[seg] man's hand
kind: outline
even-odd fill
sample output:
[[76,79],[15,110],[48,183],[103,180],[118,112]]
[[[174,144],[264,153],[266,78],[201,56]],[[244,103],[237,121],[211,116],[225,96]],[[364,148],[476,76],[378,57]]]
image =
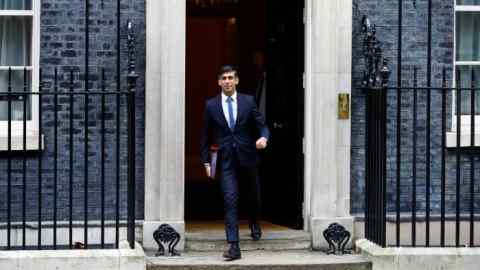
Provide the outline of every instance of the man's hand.
[[204,164],[205,170],[207,177],[211,178],[211,167],[209,163],[206,163]]
[[259,138],[256,142],[256,148],[259,149],[263,149],[267,147],[267,139],[264,137]]

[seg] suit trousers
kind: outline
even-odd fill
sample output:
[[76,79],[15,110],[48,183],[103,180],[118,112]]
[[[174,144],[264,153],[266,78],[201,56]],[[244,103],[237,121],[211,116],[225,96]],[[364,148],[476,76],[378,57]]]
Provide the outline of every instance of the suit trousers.
[[222,159],[220,167],[221,186],[224,202],[224,217],[227,242],[231,243],[239,241],[238,214],[239,212],[239,193],[242,192],[242,204],[243,201],[247,202],[249,223],[257,222],[260,214],[261,205],[260,186],[257,167],[244,167],[240,166],[235,154],[233,153]]

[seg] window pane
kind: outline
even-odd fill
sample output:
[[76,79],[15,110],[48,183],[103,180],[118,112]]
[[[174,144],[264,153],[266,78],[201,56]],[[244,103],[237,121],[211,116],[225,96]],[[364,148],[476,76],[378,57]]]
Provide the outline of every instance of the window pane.
[[464,12],[457,12],[456,21],[456,61],[480,61],[480,13]]
[[0,10],[31,10],[32,8],[32,0],[0,0]]
[[[475,87],[478,88],[480,87],[480,66],[456,66],[460,73],[460,87],[467,88],[471,87],[471,73],[473,67],[475,74],[475,79],[476,83]],[[471,95],[470,90],[461,90],[461,114],[471,114]],[[480,111],[480,91],[475,91],[475,114],[480,114],[479,109]]]
[[480,5],[480,0],[458,0],[456,1],[457,5]]
[[[12,92],[24,92],[24,70],[12,70],[12,81],[11,79]],[[16,100],[12,102],[12,120],[23,120],[23,100]],[[5,96],[0,96],[0,121],[8,121],[8,103]],[[8,92],[8,71],[4,70],[0,70],[0,93]],[[29,96],[27,99],[27,119],[31,121],[31,109],[30,102],[31,98]],[[27,70],[27,91],[30,92],[31,78],[31,72]]]
[[32,26],[32,17],[14,16],[6,16],[4,17],[0,17],[0,66],[31,66],[31,48]]

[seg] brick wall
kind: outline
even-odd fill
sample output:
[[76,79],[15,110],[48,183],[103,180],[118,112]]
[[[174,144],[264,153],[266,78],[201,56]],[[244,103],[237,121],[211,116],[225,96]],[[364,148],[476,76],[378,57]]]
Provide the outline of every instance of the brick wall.
[[[381,42],[384,55],[389,61],[389,66],[392,72],[390,86],[397,86],[398,5],[398,1],[384,0],[354,0],[353,37],[353,62],[352,115],[351,210],[355,214],[362,214],[364,207],[365,177],[365,99],[364,90],[359,89],[364,69],[363,64],[361,22],[363,15],[367,15],[377,27],[377,39]],[[418,67],[419,86],[426,86],[427,52],[427,28],[428,0],[417,0],[415,8],[412,1],[403,1],[402,70],[402,85],[412,85],[414,66]],[[444,66],[447,70],[448,85],[452,87],[451,80],[453,74],[454,1],[433,1],[432,22],[432,85],[441,86],[441,71]],[[400,198],[402,211],[411,211],[413,136],[413,91],[405,91],[402,95],[401,184]],[[432,92],[431,148],[431,205],[433,214],[438,214],[440,209],[441,128],[441,101],[439,92]],[[396,171],[396,120],[397,102],[396,91],[388,93],[387,148],[387,205],[389,212],[394,210],[396,195],[395,191]],[[424,211],[426,202],[425,198],[426,142],[426,96],[425,92],[418,92],[417,163],[417,211]],[[446,192],[446,206],[448,212],[454,212],[456,203],[455,196],[456,171],[455,152],[447,149]],[[470,168],[469,155],[462,150],[461,163],[461,210],[469,211],[469,198]],[[448,114],[447,129],[451,129],[451,93],[447,100]],[[479,184],[475,186],[476,196],[475,207],[480,207]],[[476,164],[476,179],[480,174],[480,164],[477,153]]]
[[[73,69],[75,76],[75,91],[83,91],[85,74],[85,0],[42,0],[41,13],[41,48],[40,63],[44,76],[44,92],[53,91],[53,79],[54,67],[58,68],[59,76],[59,91],[69,91],[69,72]],[[121,89],[126,90],[126,72],[127,64],[126,41],[126,22],[128,18],[134,22],[137,38],[136,54],[137,58],[137,72],[139,76],[136,101],[136,138],[137,218],[143,218],[144,186],[144,124],[145,24],[145,0],[121,0]],[[92,1],[90,9],[89,89],[93,91],[100,90],[101,72],[104,67],[107,76],[106,88],[111,91],[116,89],[116,8],[116,0]],[[38,159],[41,154],[42,164],[42,219],[52,220],[54,205],[53,199],[54,187],[53,161],[54,139],[54,109],[52,96],[45,96],[42,100],[42,122],[45,139],[45,149],[40,153],[28,153],[26,179],[27,202],[27,220],[37,220],[38,210]],[[94,219],[100,218],[100,159],[101,155],[100,138],[101,105],[99,95],[89,99],[89,160],[88,164],[89,176],[89,218]],[[58,108],[58,167],[57,200],[58,220],[68,220],[69,192],[69,144],[68,146],[70,101],[67,96],[60,96]],[[84,114],[85,108],[84,97],[79,96],[75,98],[74,121],[74,141],[73,216],[75,220],[83,220],[84,176]],[[113,219],[115,215],[115,164],[116,100],[111,96],[106,98],[106,183],[106,219]],[[126,217],[127,141],[126,100],[122,97],[121,102],[120,198],[122,218]],[[16,156],[13,161],[12,182],[12,216],[14,220],[20,220],[22,215],[23,165],[21,156]],[[7,196],[0,196],[0,221],[6,221],[7,209]],[[3,172],[0,176],[0,192],[6,195],[7,185],[7,175]],[[6,172],[7,163],[5,158],[0,158],[0,171]]]

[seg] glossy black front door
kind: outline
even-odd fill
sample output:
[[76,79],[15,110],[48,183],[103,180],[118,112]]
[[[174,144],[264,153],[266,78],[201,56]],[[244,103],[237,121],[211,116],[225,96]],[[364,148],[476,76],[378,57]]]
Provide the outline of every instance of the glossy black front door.
[[304,35],[303,12],[303,1],[285,1],[267,0],[266,11],[266,56],[265,105],[265,111],[267,120],[271,133],[268,150],[264,153],[263,180],[263,191],[264,217],[274,223],[284,225],[300,230],[303,226],[302,208],[303,202],[303,146],[304,92],[302,79],[304,67]]

